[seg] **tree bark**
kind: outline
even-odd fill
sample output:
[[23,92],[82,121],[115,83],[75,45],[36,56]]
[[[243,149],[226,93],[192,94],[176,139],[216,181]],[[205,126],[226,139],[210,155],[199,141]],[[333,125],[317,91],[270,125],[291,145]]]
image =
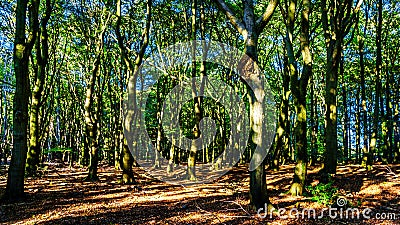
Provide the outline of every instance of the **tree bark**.
[[[255,84],[261,85],[261,74],[256,73],[254,63],[258,63],[257,50],[258,37],[271,18],[276,7],[278,4],[278,0],[271,0],[268,5],[266,11],[256,22],[254,12],[254,2],[250,0],[243,1],[244,5],[243,21],[239,20],[223,0],[213,0],[225,14],[235,28],[243,37],[245,41],[245,54],[252,59],[247,61],[245,56],[243,59],[244,63],[243,68],[247,68],[250,69],[248,76],[249,76],[249,80]],[[263,112],[264,90],[262,86],[257,86],[255,88],[256,94],[253,90],[249,90],[250,98],[250,146],[255,149],[258,146],[262,146],[263,118]],[[268,213],[272,206],[269,200],[267,193],[265,168],[265,164],[261,163],[252,171],[250,171],[250,204],[257,209],[264,207],[266,203]],[[258,158],[259,156],[253,153],[253,158]],[[256,96],[263,96],[257,99]]]
[[91,75],[86,92],[86,98],[84,107],[85,111],[85,134],[87,138],[87,143],[89,151],[90,158],[89,163],[89,172],[86,180],[91,181],[97,181],[98,179],[97,173],[98,159],[98,126],[97,119],[95,115],[97,112],[93,105],[94,103],[94,94],[96,81],[99,71],[101,55],[100,50],[103,46],[99,46],[97,59],[95,61],[93,66],[94,68]]
[[10,166],[8,172],[7,184],[3,199],[14,201],[24,197],[24,180],[25,166],[28,147],[27,142],[28,132],[27,134],[28,122],[28,107],[29,95],[26,94],[30,92],[29,83],[29,59],[38,28],[38,9],[40,1],[38,0],[32,0],[31,4],[30,13],[32,23],[28,40],[25,39],[26,23],[27,0],[17,0],[16,17],[16,30],[14,44],[14,68],[16,83],[16,87],[13,102],[13,139],[14,141]]
[[51,13],[51,9],[50,0],[46,0],[46,11],[41,23],[36,39],[36,61],[37,65],[34,70],[35,71],[34,84],[31,97],[30,118],[30,140],[26,166],[27,176],[36,176],[38,165],[39,167],[40,143],[41,143],[39,131],[40,127],[39,120],[40,109],[42,105],[42,93],[46,77],[46,70],[48,62],[48,39],[47,24],[50,18]]
[[[322,21],[324,33],[327,52],[327,58],[325,92],[325,106],[326,110],[325,117],[325,133],[326,149],[324,163],[324,175],[331,174],[336,174],[337,160],[337,151],[338,147],[337,140],[337,95],[338,71],[343,44],[343,39],[349,31],[355,17],[361,6],[362,0],[358,0],[356,7],[352,10],[352,1],[348,0],[342,1],[330,0],[328,5],[326,0],[322,0],[321,4],[322,14]],[[322,180],[327,181],[327,178]]]
[[[128,77],[127,90],[128,99],[127,102],[127,107],[123,121],[124,125],[124,129],[133,136],[135,136],[135,132],[136,125],[132,123],[137,123],[138,114],[136,97],[137,96],[136,89],[136,83],[139,71],[140,66],[144,57],[145,52],[149,42],[149,37],[151,18],[152,0],[148,0],[146,6],[146,20],[145,27],[142,33],[142,39],[139,51],[138,50],[137,54],[133,64],[131,61],[125,46],[124,41],[124,37],[121,33],[121,0],[117,0],[117,26],[116,32],[118,43],[121,53],[121,59],[125,65],[127,69],[127,79]],[[125,137],[129,148],[128,150],[123,148],[121,154],[121,158],[128,159],[132,157],[134,161],[131,150],[137,149],[138,140],[134,140],[130,137]],[[122,181],[134,181],[132,166],[127,166],[123,170],[123,177]]]
[[369,154],[367,156],[367,160],[365,165],[368,170],[372,170],[373,159],[374,157],[374,152],[377,151],[378,130],[379,122],[380,111],[381,105],[380,106],[381,92],[381,80],[382,56],[382,36],[381,38],[382,32],[382,0],[378,0],[377,4],[378,12],[378,20],[376,38],[377,55],[376,60],[376,66],[375,71],[376,75],[375,80],[375,104],[374,113],[373,126],[371,140],[371,146]]

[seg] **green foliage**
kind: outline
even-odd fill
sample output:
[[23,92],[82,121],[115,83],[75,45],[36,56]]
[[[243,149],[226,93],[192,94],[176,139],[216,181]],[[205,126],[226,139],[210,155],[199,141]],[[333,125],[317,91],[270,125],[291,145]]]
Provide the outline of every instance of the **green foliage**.
[[55,147],[54,148],[48,149],[47,148],[44,152],[45,154],[55,152],[62,152],[60,153],[70,152],[74,150],[71,148]]
[[325,205],[332,204],[334,200],[335,195],[338,189],[333,187],[333,181],[331,180],[326,184],[320,183],[315,186],[310,185],[306,187],[308,191],[312,196],[311,200],[319,203]]

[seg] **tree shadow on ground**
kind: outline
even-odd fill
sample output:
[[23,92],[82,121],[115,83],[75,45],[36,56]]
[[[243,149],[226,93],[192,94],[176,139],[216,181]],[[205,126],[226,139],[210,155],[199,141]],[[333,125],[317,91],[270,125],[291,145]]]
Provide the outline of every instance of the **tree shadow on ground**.
[[[185,187],[178,185],[172,185],[160,182],[141,175],[140,169],[135,169],[137,185],[122,185],[117,183],[119,171],[115,171],[111,168],[104,168],[99,172],[100,182],[82,182],[87,172],[83,169],[72,168],[68,169],[56,169],[49,171],[47,175],[37,179],[27,179],[26,186],[28,197],[24,202],[8,204],[0,204],[0,223],[13,224],[17,223],[26,224],[137,224],[262,224],[270,223],[275,224],[324,224],[330,221],[325,218],[319,220],[291,218],[282,219],[275,215],[268,215],[264,219],[259,217],[256,211],[252,211],[248,205],[248,183],[249,179],[246,165],[240,165],[217,180],[213,183],[196,185]],[[370,207],[374,209],[374,213],[398,211],[400,183],[396,176],[400,170],[399,166],[388,165],[393,174],[389,172],[386,166],[376,166],[373,170],[368,172],[357,166],[338,166],[338,172],[334,178],[334,186],[340,189],[353,206],[363,208]],[[268,193],[272,202],[279,208],[289,209],[294,207],[301,208],[316,206],[309,198],[301,196],[297,197],[281,194],[288,190],[292,180],[294,165],[283,166],[280,171],[267,171]],[[339,224],[375,224],[377,220],[362,220],[334,220]],[[318,180],[318,167],[309,167],[308,184],[315,184]],[[4,188],[5,184],[1,182],[0,187]]]

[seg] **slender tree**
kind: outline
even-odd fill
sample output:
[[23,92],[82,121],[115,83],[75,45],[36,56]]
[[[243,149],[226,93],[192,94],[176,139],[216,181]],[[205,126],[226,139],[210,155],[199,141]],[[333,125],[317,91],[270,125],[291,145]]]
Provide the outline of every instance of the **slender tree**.
[[27,159],[26,167],[28,176],[35,176],[39,162],[40,147],[41,143],[40,136],[40,119],[39,121],[40,108],[43,104],[42,94],[46,77],[47,71],[47,65],[49,60],[48,33],[47,28],[47,24],[50,18],[52,9],[50,0],[46,0],[45,8],[45,12],[40,22],[40,25],[36,39],[36,65],[33,65],[34,69],[34,84],[32,90],[31,102],[30,106],[30,120],[29,124],[30,126],[29,130],[30,132],[29,149]]
[[[146,4],[146,19],[145,26],[142,32],[142,37],[141,44],[135,58],[134,62],[132,62],[127,50],[126,44],[124,42],[124,37],[121,31],[122,20],[121,13],[121,1],[118,0],[117,5],[117,23],[116,32],[119,46],[121,53],[121,58],[127,70],[128,88],[127,86],[128,102],[123,122],[127,133],[133,134],[135,136],[134,130],[135,126],[134,122],[137,122],[138,113],[136,99],[137,94],[136,91],[136,84],[140,66],[143,60],[149,41],[151,18],[152,0],[148,0]],[[120,156],[122,160],[120,165],[122,169],[122,183],[131,183],[134,179],[132,169],[133,160],[131,152],[127,151],[127,148],[124,148]],[[138,142],[130,137],[125,137],[130,150],[132,151],[137,149]]]
[[[259,35],[271,19],[276,7],[278,4],[278,0],[271,0],[262,16],[257,20],[254,13],[254,0],[249,0],[243,1],[244,7],[243,16],[243,20],[238,18],[224,0],[213,0],[225,14],[235,28],[244,38],[245,54],[252,60],[246,60],[247,64],[243,65],[244,68],[253,68],[253,71],[248,71],[249,80],[255,84],[261,85],[261,76],[264,76],[254,71],[255,65],[246,65],[250,62],[258,62],[257,46]],[[258,92],[256,93],[249,89],[250,99],[250,141],[252,146],[262,146],[263,119],[264,111],[263,113],[264,90],[262,86],[258,86],[254,89]],[[256,170],[250,171],[250,202],[256,209],[264,207],[264,204],[271,206],[267,193],[265,167],[264,163],[262,163],[254,169]],[[254,158],[258,158],[260,156],[255,155]]]
[[324,163],[324,170],[325,174],[335,174],[337,165],[337,151],[338,147],[337,130],[337,95],[338,73],[344,37],[348,34],[352,26],[357,13],[361,6],[363,0],[359,0],[353,10],[353,1],[349,0],[321,0],[322,18],[322,22],[324,33],[325,42],[327,54],[325,93],[325,133],[326,149]]
[[377,53],[376,59],[375,76],[376,74],[375,81],[375,99],[374,116],[372,132],[371,141],[371,147],[370,151],[367,156],[366,167],[370,171],[372,168],[374,154],[377,150],[378,131],[380,111],[381,104],[380,106],[381,92],[381,82],[382,60],[382,0],[378,0],[377,2],[378,16],[377,21],[376,42],[376,55]]
[[294,98],[295,109],[297,117],[295,127],[295,135],[297,154],[297,163],[295,169],[294,177],[290,192],[293,195],[300,195],[302,194],[305,182],[307,170],[307,117],[306,106],[307,88],[309,79],[312,75],[312,60],[310,51],[309,36],[309,18],[311,7],[311,2],[308,0],[303,0],[302,3],[303,10],[301,14],[300,48],[302,53],[303,61],[303,67],[301,76],[299,78],[296,59],[294,54],[293,41],[294,27],[296,8],[296,0],[291,0],[287,12],[287,20],[286,24],[287,30],[285,39],[285,44],[289,61],[290,81],[291,92]]

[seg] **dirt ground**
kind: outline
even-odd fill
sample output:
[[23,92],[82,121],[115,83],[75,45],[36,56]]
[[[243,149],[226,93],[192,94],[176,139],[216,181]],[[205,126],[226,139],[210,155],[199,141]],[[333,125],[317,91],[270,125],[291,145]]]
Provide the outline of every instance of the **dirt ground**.
[[[333,187],[338,188],[335,198],[340,198],[348,204],[338,207],[339,202],[327,206],[311,200],[311,197],[292,197],[284,193],[289,189],[293,174],[294,165],[282,166],[280,171],[267,171],[268,190],[271,201],[279,211],[265,214],[263,210],[258,214],[248,206],[249,177],[245,165],[237,167],[213,183],[196,185],[188,187],[168,184],[155,180],[143,174],[141,170],[135,168],[137,185],[122,185],[117,182],[121,171],[115,171],[112,167],[102,166],[99,170],[100,181],[92,183],[83,181],[87,171],[78,167],[70,168],[66,166],[53,164],[48,166],[40,178],[26,180],[27,199],[23,202],[15,203],[0,203],[0,224],[7,224],[400,224],[400,165],[376,165],[372,171],[368,172],[359,166],[339,166],[334,180]],[[319,167],[310,167],[308,173],[308,185],[318,185],[317,174]],[[6,184],[6,167],[0,169],[0,194],[4,192]],[[317,214],[307,213],[307,209],[314,209]],[[330,208],[333,212],[330,217],[327,210],[322,208]],[[359,210],[359,219],[356,212],[351,210]]]

